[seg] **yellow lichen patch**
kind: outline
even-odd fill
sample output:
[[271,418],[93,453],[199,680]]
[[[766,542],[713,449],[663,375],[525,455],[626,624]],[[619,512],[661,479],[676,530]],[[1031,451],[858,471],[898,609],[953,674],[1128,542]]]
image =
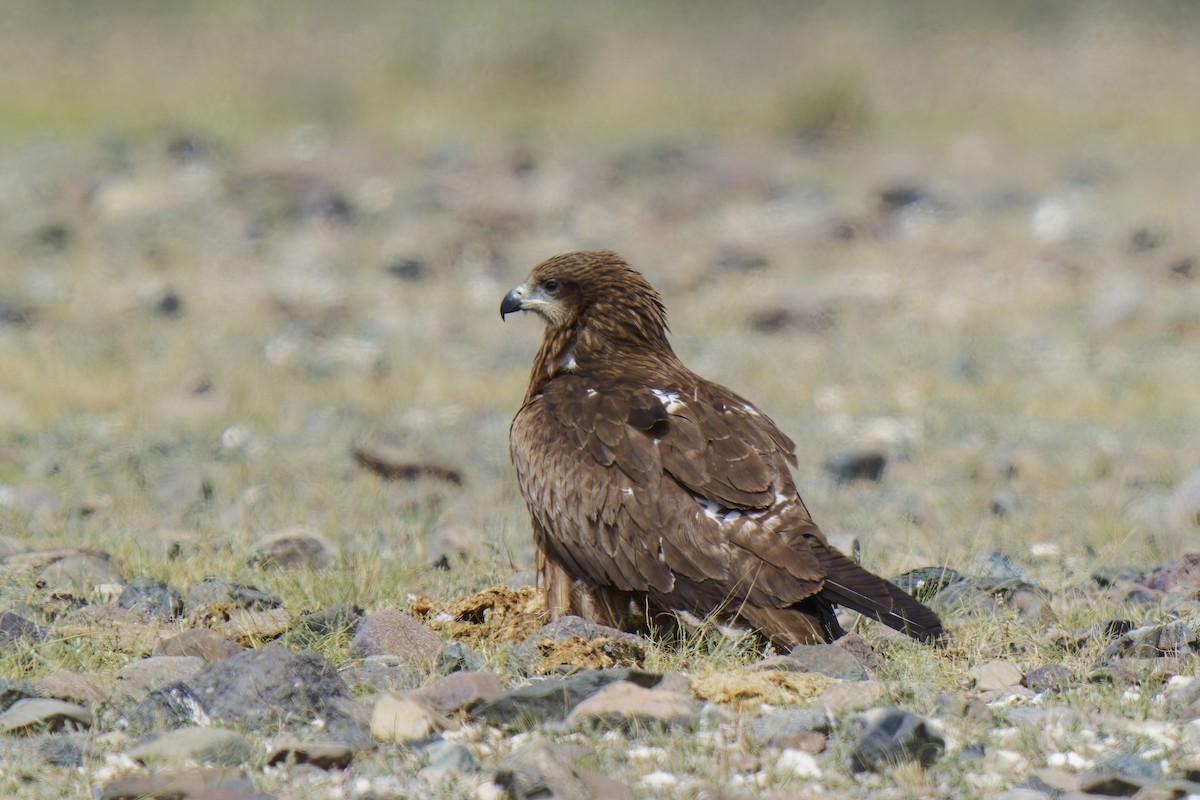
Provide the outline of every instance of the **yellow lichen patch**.
[[466,598],[450,602],[441,607],[434,601],[425,597],[418,597],[410,606],[410,613],[431,628],[449,635],[471,646],[499,641],[522,642],[548,621],[548,616],[541,593],[531,586],[514,589],[498,585]]
[[617,666],[641,666],[645,656],[643,648],[635,643],[613,639],[603,636],[588,640],[577,634],[557,641],[548,639],[537,642],[537,646],[542,655],[534,665],[533,673],[546,673],[558,671],[565,666],[586,669],[602,669]]
[[720,703],[740,705],[756,705],[764,703],[775,705],[784,705],[800,703],[814,698],[831,683],[831,679],[819,673],[795,672],[776,670],[751,671],[739,670],[714,670],[700,675],[693,679],[691,686],[693,695],[699,699]]

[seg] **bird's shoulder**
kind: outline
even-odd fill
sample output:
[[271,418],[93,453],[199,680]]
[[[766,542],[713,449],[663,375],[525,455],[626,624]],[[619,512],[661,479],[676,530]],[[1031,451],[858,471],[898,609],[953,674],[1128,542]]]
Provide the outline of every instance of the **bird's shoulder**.
[[776,502],[779,495],[795,493],[788,466],[795,463],[794,444],[771,419],[750,402],[723,386],[704,380],[646,381],[563,374],[549,381],[519,412],[513,426],[514,446],[544,446],[553,439],[573,445],[580,459],[589,459],[605,467],[616,466],[639,482],[653,480],[656,473],[669,475],[697,496],[733,508],[761,508]]

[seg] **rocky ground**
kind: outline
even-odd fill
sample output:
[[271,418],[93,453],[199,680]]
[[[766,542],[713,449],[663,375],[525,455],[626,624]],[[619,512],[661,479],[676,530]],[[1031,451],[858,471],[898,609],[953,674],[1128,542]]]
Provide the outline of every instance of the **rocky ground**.
[[[599,797],[1176,797],[1200,791],[1200,695],[1195,653],[1200,646],[1200,555],[1188,552],[1200,522],[1195,403],[1200,306],[1193,235],[1170,217],[1123,214],[1176,174],[1155,165],[1062,163],[1043,182],[1006,173],[985,181],[913,156],[904,182],[868,154],[798,146],[748,150],[663,146],[543,163],[518,149],[391,158],[310,132],[261,156],[190,138],[32,147],[2,164],[6,277],[0,295],[2,553],[0,787],[20,797]],[[867,623],[838,643],[773,655],[751,641],[700,631],[681,640],[642,639],[568,619],[549,625],[530,583],[528,529],[503,445],[538,330],[495,319],[498,300],[535,260],[568,247],[619,246],[663,288],[684,358],[759,400],[802,444],[799,478],[810,506],[838,541],[939,609],[954,635],[946,648],[923,647]]]
[[[0,616],[0,796],[43,798],[809,798],[1168,798],[1200,794],[1200,248],[1195,223],[1200,174],[1194,154],[1196,50],[1175,18],[1079,4],[1036,15],[1024,4],[985,4],[980,21],[937,2],[890,4],[775,4],[755,18],[716,5],[597,7],[591,25],[535,3],[510,19],[477,2],[455,15],[378,2],[364,15],[295,0],[286,16],[262,6],[107,4],[103,14],[28,3],[0,34],[10,76],[0,92]],[[690,367],[750,397],[799,443],[797,485],[831,539],[939,610],[953,638],[928,648],[847,614],[845,639],[781,654],[713,630],[644,639],[569,619],[549,624],[532,584],[529,523],[508,462],[506,437],[541,330],[534,319],[498,320],[499,300],[539,260],[568,249],[617,249],[665,295],[675,348]]]

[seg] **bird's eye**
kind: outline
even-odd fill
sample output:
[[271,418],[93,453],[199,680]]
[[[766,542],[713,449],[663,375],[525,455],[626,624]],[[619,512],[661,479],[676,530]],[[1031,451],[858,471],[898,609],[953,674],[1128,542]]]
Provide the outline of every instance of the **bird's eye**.
[[554,294],[558,292],[561,287],[560,281],[553,279],[549,279],[543,282],[543,289],[549,294]]

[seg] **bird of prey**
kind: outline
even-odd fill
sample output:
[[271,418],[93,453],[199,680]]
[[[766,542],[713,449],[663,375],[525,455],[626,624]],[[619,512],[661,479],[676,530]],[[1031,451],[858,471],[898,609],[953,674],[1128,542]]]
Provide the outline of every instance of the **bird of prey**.
[[531,311],[545,321],[544,338],[533,362],[525,398],[509,429],[511,457],[532,521],[537,572],[552,618],[570,614],[624,630],[641,630],[679,616],[752,627],[778,648],[833,640],[844,634],[832,607],[846,606],[920,640],[939,639],[944,633],[938,616],[894,585],[868,571],[830,545],[801,500],[789,468],[796,466],[795,445],[755,404],[686,368],[668,343],[665,305],[648,280],[612,251],[562,253],[543,262],[501,301],[501,317],[515,311]]

